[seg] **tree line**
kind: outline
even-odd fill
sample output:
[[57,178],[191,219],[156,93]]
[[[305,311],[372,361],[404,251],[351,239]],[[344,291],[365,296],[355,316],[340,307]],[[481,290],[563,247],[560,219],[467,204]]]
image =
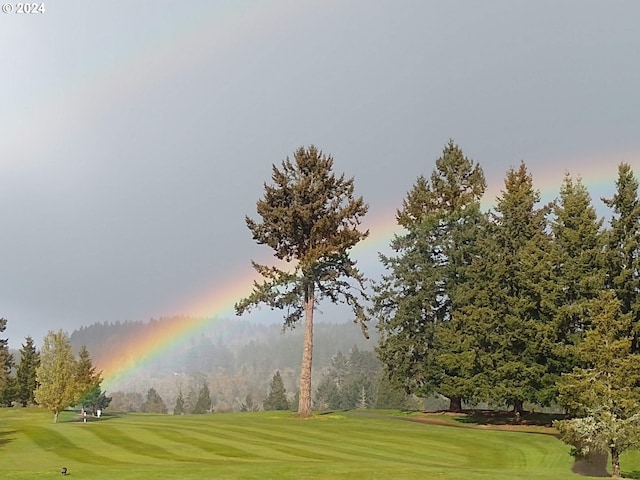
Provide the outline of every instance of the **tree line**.
[[[78,406],[94,413],[107,407],[111,400],[101,389],[101,372],[95,370],[89,351],[83,346],[75,358],[68,335],[62,331],[55,332],[51,331],[44,337],[42,348],[38,351],[32,338],[27,337],[20,351],[20,361],[16,366],[12,354],[8,351],[8,339],[0,339],[0,378],[0,394],[2,405],[10,407],[17,403],[24,407],[31,405],[38,405],[51,411],[54,415],[54,422],[57,422],[59,413],[70,406]],[[6,329],[7,320],[3,318],[0,321],[0,333]]]
[[[480,203],[486,189],[484,171],[451,140],[446,144],[430,176],[419,176],[395,214],[402,231],[391,241],[392,255],[380,257],[386,273],[374,286],[371,296],[363,288],[366,281],[350,256],[350,249],[369,234],[358,229],[368,207],[354,192],[354,180],[333,174],[333,159],[313,146],[300,149],[272,170],[272,183],[264,186],[265,194],[255,205],[259,219],[245,218],[254,240],[271,248],[276,258],[291,267],[252,264],[264,280],[255,283],[251,295],[235,304],[238,315],[262,303],[285,311],[285,328],[304,321],[305,343],[299,387],[299,416],[311,415],[311,350],[313,343],[313,311],[321,299],[350,304],[366,335],[366,314],[376,319],[380,339],[377,351],[392,382],[421,397],[434,391],[450,399],[450,410],[461,410],[464,403],[484,401],[511,406],[517,417],[524,413],[524,401],[547,406],[556,401],[572,414],[596,423],[559,423],[559,427],[576,452],[609,448],[615,464],[621,451],[640,440],[635,417],[640,414],[640,364],[634,356],[640,354],[640,206],[637,181],[628,163],[619,165],[615,195],[603,201],[611,212],[610,226],[604,228],[582,179],[566,174],[557,200],[543,206],[525,162],[508,170],[494,208],[484,213]],[[606,433],[596,440],[584,438],[586,430]],[[365,313],[360,300],[369,297],[373,306]]]

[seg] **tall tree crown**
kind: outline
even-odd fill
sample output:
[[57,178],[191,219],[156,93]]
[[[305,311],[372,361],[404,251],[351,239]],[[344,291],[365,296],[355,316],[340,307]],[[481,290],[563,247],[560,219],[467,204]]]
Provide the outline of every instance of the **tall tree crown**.
[[368,208],[361,197],[354,198],[354,180],[345,178],[344,174],[337,176],[333,173],[333,158],[324,154],[313,145],[307,148],[302,147],[295,151],[293,160],[288,158],[282,162],[281,167],[273,166],[272,185],[264,184],[264,197],[257,202],[257,212],[261,218],[259,222],[246,216],[246,223],[257,243],[270,246],[278,259],[295,263],[294,271],[287,271],[253,262],[253,266],[266,280],[261,283],[255,282],[252,294],[236,304],[236,312],[240,314],[261,303],[265,303],[273,308],[286,309],[285,326],[292,326],[304,315],[304,304],[312,297],[314,303],[326,297],[335,303],[342,298],[353,308],[357,318],[364,327],[365,315],[357,296],[351,292],[352,284],[348,283],[348,279],[355,280],[361,296],[367,298],[364,289],[364,278],[349,255],[349,250],[368,235],[369,231],[360,231],[358,227]]
[[333,158],[324,154],[313,145],[306,149],[302,147],[295,152],[293,161],[288,158],[282,162],[281,168],[273,166],[272,177],[273,185],[264,184],[265,192],[264,198],[257,202],[257,212],[262,218],[262,222],[258,223],[247,217],[246,222],[256,241],[269,246],[273,249],[277,258],[287,261],[297,260],[304,265],[312,265],[321,259],[332,256],[352,247],[367,236],[368,232],[359,232],[357,227],[368,208],[361,197],[353,198],[354,184],[353,178],[346,180],[344,174],[337,177],[333,172]]
[[480,201],[486,189],[486,182],[483,171],[479,164],[465,156],[461,148],[450,139],[443,149],[442,154],[436,161],[430,177],[430,183],[424,176],[420,176],[404,200],[402,209],[398,210],[396,217],[399,225],[409,229],[424,220],[425,216],[434,215],[447,215],[464,209]]

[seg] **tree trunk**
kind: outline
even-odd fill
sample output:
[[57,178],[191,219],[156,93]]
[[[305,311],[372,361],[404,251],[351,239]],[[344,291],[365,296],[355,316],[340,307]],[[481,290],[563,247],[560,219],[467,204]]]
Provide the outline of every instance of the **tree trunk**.
[[617,449],[611,448],[611,452],[612,472],[612,477],[615,478],[622,478],[621,473],[620,466],[619,453]]
[[58,411],[55,411],[54,414],[54,422],[53,422],[54,424],[57,423],[58,417]]
[[311,285],[307,287],[307,292],[305,300],[305,328],[303,344],[303,352],[299,386],[299,395],[298,416],[305,418],[312,416],[311,399],[311,381],[312,361],[313,339],[313,317],[315,300],[314,293],[314,287],[312,283]]
[[462,412],[462,399],[459,397],[451,397],[449,398],[450,402],[448,410],[450,412]]
[[515,399],[513,402],[513,411],[515,416],[519,419],[520,419],[524,412],[523,401],[524,400],[519,399]]

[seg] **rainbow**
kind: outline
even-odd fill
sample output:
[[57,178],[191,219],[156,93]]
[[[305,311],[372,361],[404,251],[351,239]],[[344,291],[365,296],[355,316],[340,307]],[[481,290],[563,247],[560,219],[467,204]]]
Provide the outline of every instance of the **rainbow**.
[[[9,106],[14,111],[0,118],[0,151],[4,152],[0,164],[0,173],[28,167],[35,170],[50,161],[44,146],[61,145],[74,141],[85,125],[99,124],[107,116],[122,107],[133,104],[168,80],[195,70],[202,64],[213,64],[230,57],[256,40],[278,31],[283,24],[332,8],[337,0],[325,0],[321,2],[292,2],[285,0],[269,0],[262,2],[236,0],[223,9],[218,2],[204,2],[191,17],[184,18],[172,31],[159,31],[146,40],[115,47],[108,55],[114,62],[97,63],[93,58],[103,58],[99,55],[90,56],[81,72],[71,74],[33,97],[30,104]],[[225,71],[219,71],[218,75],[223,76]]]
[[[221,13],[213,2],[203,6],[196,16],[184,19],[174,32],[160,32],[145,42],[123,46],[121,51],[112,52],[117,60],[114,65],[89,64],[81,74],[64,79],[64,87],[52,84],[51,88],[0,121],[0,149],[11,162],[0,161],[0,174],[18,167],[38,169],[41,164],[48,161],[42,149],[44,145],[56,145],[71,141],[83,125],[99,123],[103,117],[154,89],[160,83],[180,74],[194,70],[204,62],[212,63],[227,57],[296,18],[332,8],[338,1],[306,2],[292,2],[285,0],[270,0],[263,2],[245,2],[238,0]],[[223,285],[215,285],[195,295],[193,300],[178,310],[190,316],[179,316],[165,328],[124,340],[97,367],[103,371],[103,389],[114,391],[135,371],[173,345],[210,326],[218,319],[232,317],[235,302],[249,293],[256,275],[246,260],[246,266],[231,274]],[[612,192],[616,173],[615,164],[625,161],[638,168],[638,158],[628,153],[613,152],[584,158],[540,159],[526,159],[544,199],[548,201],[557,195],[565,169],[575,175],[581,174],[585,184],[598,193]],[[365,272],[377,266],[377,252],[386,250],[391,239],[398,230],[395,220],[395,210],[395,206],[376,213],[363,226],[371,231],[370,237],[355,248],[353,254]],[[502,188],[501,176],[490,183],[484,205],[489,208]],[[58,121],[64,111],[65,122]],[[261,312],[254,312],[250,317],[255,318]],[[409,178],[407,190],[413,182]],[[33,143],[33,137],[42,140]]]
[[[178,317],[166,328],[153,330],[146,337],[132,338],[124,342],[117,350],[112,352],[107,361],[97,366],[103,371],[104,380],[103,387],[112,392],[134,372],[172,346],[209,327],[218,319],[230,318],[235,315],[233,307],[238,300],[250,293],[254,280],[258,279],[257,274],[249,267],[247,259],[247,267],[231,275],[231,280],[222,285],[217,285],[203,292],[181,310],[188,313],[191,317]],[[589,159],[592,163],[577,161],[552,162],[558,167],[548,168],[541,166],[530,168],[534,177],[534,184],[540,191],[544,203],[557,197],[564,173],[568,171],[574,178],[580,175],[594,198],[594,206],[600,202],[594,193],[612,195],[615,190],[615,181],[617,174],[617,165],[622,162],[627,162],[635,168],[640,167],[640,157],[631,154],[617,156],[614,161],[603,161],[601,156]],[[363,226],[370,230],[370,236],[354,248],[352,254],[365,273],[371,275],[370,271],[380,270],[378,262],[378,252],[383,251],[388,253],[389,243],[395,233],[400,232],[395,220],[395,209],[389,209],[377,215],[373,220],[367,220]],[[491,181],[485,199],[485,207],[489,207],[502,188],[502,179]],[[257,319],[261,313],[257,311],[246,316],[251,319]]]

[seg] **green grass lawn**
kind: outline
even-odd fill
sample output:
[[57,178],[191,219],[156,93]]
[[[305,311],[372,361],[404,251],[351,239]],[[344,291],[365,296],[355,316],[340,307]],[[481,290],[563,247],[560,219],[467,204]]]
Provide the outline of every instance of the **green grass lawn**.
[[[493,430],[490,426],[480,426],[445,416],[435,418],[441,425],[420,422],[425,416],[400,414],[396,412],[343,412],[316,416],[302,421],[289,413],[266,412],[181,416],[132,414],[91,419],[84,425],[71,411],[63,413],[58,424],[52,424],[52,414],[38,409],[0,408],[0,478],[7,479],[61,478],[60,469],[67,466],[71,479],[112,480],[143,479],[404,479],[483,479],[490,480],[587,478],[571,473],[572,459],[568,454],[569,448],[551,434]],[[628,455],[623,458],[623,471],[629,475],[640,469],[640,457]]]

